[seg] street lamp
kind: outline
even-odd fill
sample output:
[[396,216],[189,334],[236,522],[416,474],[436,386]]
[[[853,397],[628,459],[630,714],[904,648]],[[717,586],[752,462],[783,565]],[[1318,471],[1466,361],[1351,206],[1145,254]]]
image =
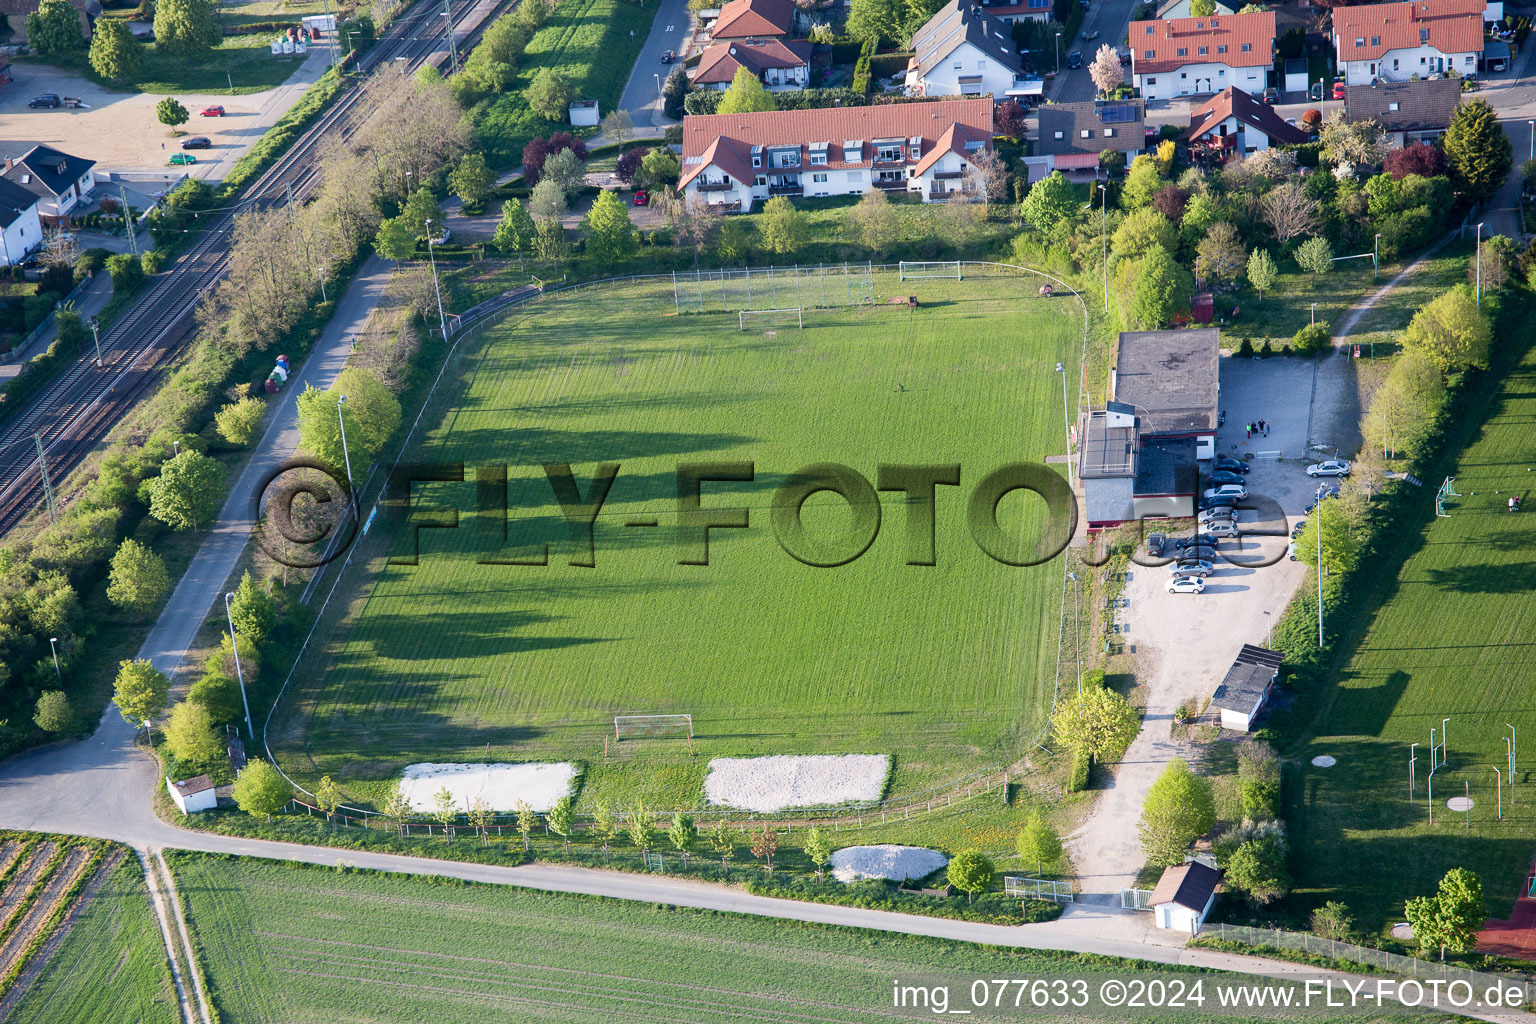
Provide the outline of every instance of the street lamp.
[[1311,324],[1315,326],[1315,309],[1316,303],[1312,301],[1311,306]]
[[1415,783],[1416,751],[1417,743],[1410,744],[1410,806],[1413,802]]
[[325,267],[317,267],[316,272],[322,291],[322,302],[324,303],[328,301],[325,285]]
[[1530,159],[1536,159],[1536,120],[1528,120],[1527,123],[1530,130]]
[[664,104],[664,97],[662,85],[660,78],[659,73],[653,73],[653,77],[656,81],[658,92],[658,102]]
[[1069,487],[1072,482],[1072,468],[1070,436],[1070,423],[1067,393],[1067,375],[1063,363],[1057,362],[1056,369],[1062,376],[1063,394],[1064,433],[1066,444],[1066,454],[1069,473]]
[[1375,233],[1373,244],[1373,277],[1379,270],[1379,245],[1380,233]]
[[248,738],[254,739],[253,730],[243,676],[243,669],[238,650],[238,643],[232,619],[231,603],[235,595],[231,592],[227,592],[225,596],[226,613],[232,648],[237,669],[237,678],[239,683],[247,725]]
[[1264,609],[1263,614],[1266,620],[1266,648],[1272,649],[1272,631],[1271,612]]
[[1055,59],[1056,73],[1059,74],[1060,68],[1060,57],[1059,46],[1062,33],[1058,31],[1055,35]]
[[1096,183],[1101,193],[1101,259],[1103,266],[1103,287],[1105,312],[1109,313],[1108,292],[1107,257],[1107,187],[1102,183]]
[[432,219],[428,218],[425,223],[427,228],[427,242],[429,250],[429,260],[432,272],[437,305],[440,318],[440,326],[445,344],[448,336],[437,273],[435,266],[435,257],[433,249],[433,242]]
[[95,345],[96,359],[96,364],[99,369],[102,365],[102,360],[99,341],[99,318],[95,315],[91,315],[89,322],[93,335],[93,340]]
[[1511,730],[1510,753],[1510,768],[1512,783],[1514,774],[1516,770],[1516,751],[1515,747],[1517,735],[1515,727],[1511,724],[1507,723],[1507,727]]
[[352,491],[354,487],[351,467],[342,409],[347,399],[347,395],[343,394],[338,397],[337,405],[338,421],[340,428],[340,434],[344,452],[344,458],[347,475],[349,491]]
[[1318,599],[1318,637],[1319,649],[1323,649],[1324,641],[1323,579],[1321,557],[1321,541],[1324,525],[1324,509],[1323,505],[1325,489],[1325,485],[1320,484],[1316,495],[1317,529],[1317,567]]
[[1476,305],[1480,310],[1481,288],[1481,232],[1484,226],[1484,222],[1480,222],[1477,226],[1477,248],[1476,275],[1477,279],[1476,284]]
[[62,684],[62,676],[56,646],[58,639],[57,637],[50,637],[50,646],[58,680]]

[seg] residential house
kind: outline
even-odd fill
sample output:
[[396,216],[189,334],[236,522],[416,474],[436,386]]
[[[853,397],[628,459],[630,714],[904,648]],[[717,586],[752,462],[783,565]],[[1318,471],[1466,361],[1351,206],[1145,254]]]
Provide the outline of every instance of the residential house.
[[30,251],[43,243],[43,231],[39,217],[37,197],[26,189],[0,176],[0,255],[7,266],[19,261]]
[[1394,147],[1401,147],[1420,142],[1432,142],[1443,135],[1454,117],[1461,100],[1461,80],[1454,78],[1382,83],[1347,87],[1345,97],[1345,120],[1350,123],[1375,120],[1388,134]]
[[812,44],[807,40],[769,39],[751,43],[716,43],[704,49],[692,78],[695,88],[709,88],[723,91],[729,87],[738,69],[745,67],[769,89],[777,91],[805,88],[809,84]]
[[1190,126],[1182,137],[1192,145],[1238,153],[1247,153],[1267,149],[1272,144],[1299,144],[1307,141],[1307,133],[1283,120],[1270,105],[1260,102],[1240,89],[1229,87],[1192,111]]
[[1216,891],[1221,875],[1218,870],[1199,860],[1165,868],[1149,900],[1156,927],[1181,931],[1193,936],[1197,933],[1213,905]]
[[1275,15],[1271,12],[1133,22],[1129,26],[1128,44],[1131,50],[1133,82],[1145,100],[1159,100],[1183,96],[1213,94],[1233,86],[1258,97],[1269,84],[1269,73],[1274,61]]
[[906,89],[909,94],[934,96],[987,95],[1001,99],[1014,87],[1024,72],[1008,24],[989,14],[973,0],[951,0],[913,35],[913,53],[906,74]]
[[1038,136],[1031,147],[1031,155],[1024,159],[1033,181],[1052,171],[1097,170],[1101,152],[1111,150],[1123,153],[1128,163],[1145,146],[1144,106],[1140,99],[1103,102],[1095,101],[1072,103],[1046,104],[1038,108]]
[[871,188],[918,193],[924,201],[943,201],[965,189],[977,155],[991,146],[994,104],[989,98],[945,101],[734,114],[690,115],[684,119],[680,189],[713,205],[748,213],[756,200],[780,194],[797,197],[860,194]]
[[47,146],[35,146],[18,159],[5,159],[3,177],[37,197],[39,218],[46,225],[58,224],[92,192],[95,186],[94,161],[73,156]]
[[795,8],[793,0],[732,0],[721,8],[720,13],[709,31],[714,42],[742,42],[782,37],[790,34],[794,26]]
[[1476,75],[1483,49],[1485,0],[1415,0],[1411,2],[1387,3],[1335,8],[1332,13],[1332,33],[1339,73],[1343,75],[1346,85],[1369,85],[1373,80],[1400,81],[1453,72],[1461,76]]
[[[1158,19],[1172,19],[1193,17],[1191,10],[1191,0],[1165,0],[1158,8],[1156,13]],[[1232,7],[1218,2],[1214,4],[1213,16],[1227,16],[1236,14],[1236,10]]]
[[1219,711],[1221,728],[1241,732],[1250,732],[1256,720],[1267,704],[1277,681],[1283,653],[1244,643],[1212,697],[1211,706]]
[[1050,0],[981,0],[982,5],[990,15],[1011,23],[1027,20],[1041,22],[1045,22],[1051,19],[1054,3]]
[[217,805],[216,789],[210,777],[206,774],[175,783],[167,775],[166,780],[167,789],[174,803],[183,814],[187,814],[214,809]]
[[[40,0],[0,0],[0,14],[5,16],[11,28],[10,44],[26,43],[26,16],[37,11],[40,5]],[[91,38],[93,22],[102,15],[102,6],[99,0],[67,0],[79,13],[82,34],[87,41]]]

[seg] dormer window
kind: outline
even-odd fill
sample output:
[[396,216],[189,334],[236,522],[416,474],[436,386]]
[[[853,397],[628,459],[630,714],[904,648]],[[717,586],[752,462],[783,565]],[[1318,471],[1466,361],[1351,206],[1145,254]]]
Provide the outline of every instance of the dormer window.
[[1144,51],[1144,57],[1149,60],[1154,58],[1154,51],[1149,49]]
[[1146,26],[1144,34],[1150,36],[1155,34],[1155,27],[1150,24]]
[[1380,46],[1381,42],[1381,38],[1378,36],[1372,36],[1370,42],[1371,42],[1371,46],[1375,47]]
[[1428,29],[1420,28],[1419,33],[1420,42],[1424,43],[1428,42],[1430,33]]
[[1198,49],[1198,54],[1201,56],[1206,56],[1209,52],[1208,47],[1204,46],[1200,46]]
[[1185,47],[1179,47],[1176,51],[1176,56],[1183,57],[1188,55],[1188,49]]
[[1227,53],[1227,46],[1224,44],[1218,45],[1217,50],[1218,55]]
[[1357,48],[1363,48],[1365,45],[1365,37],[1356,37],[1354,40],[1354,46]]
[[1252,47],[1250,43],[1241,43],[1240,52],[1245,53],[1251,52]]

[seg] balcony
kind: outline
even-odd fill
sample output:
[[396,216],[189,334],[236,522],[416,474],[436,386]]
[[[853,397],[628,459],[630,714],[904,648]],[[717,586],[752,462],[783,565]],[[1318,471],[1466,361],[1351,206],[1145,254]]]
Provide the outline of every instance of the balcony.
[[717,192],[730,191],[735,187],[733,182],[706,182],[700,183],[696,186],[698,191],[703,192]]
[[798,183],[791,184],[771,185],[769,187],[770,196],[799,196],[803,195],[803,187]]
[[964,171],[940,171],[935,173],[931,176],[936,180],[945,180],[960,179],[964,177]]
[[891,157],[877,155],[872,162],[875,167],[882,167],[898,166],[905,163],[904,159],[900,156]]

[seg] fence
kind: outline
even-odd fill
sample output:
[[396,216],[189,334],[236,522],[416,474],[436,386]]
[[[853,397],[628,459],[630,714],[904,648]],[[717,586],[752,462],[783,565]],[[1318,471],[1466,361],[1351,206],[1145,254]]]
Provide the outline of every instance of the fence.
[[1071,883],[1046,879],[1004,876],[1005,894],[1010,897],[1019,898],[1045,899],[1065,903],[1074,902],[1075,896]]
[[1493,986],[1522,985],[1526,991],[1526,1004],[1536,997],[1536,985],[1527,977],[1495,976],[1455,965],[1426,960],[1342,941],[1324,938],[1311,934],[1220,923],[1207,923],[1201,927],[1200,937],[1218,939],[1254,946],[1306,952],[1376,968],[1382,971],[1425,979],[1467,982],[1478,995]]

